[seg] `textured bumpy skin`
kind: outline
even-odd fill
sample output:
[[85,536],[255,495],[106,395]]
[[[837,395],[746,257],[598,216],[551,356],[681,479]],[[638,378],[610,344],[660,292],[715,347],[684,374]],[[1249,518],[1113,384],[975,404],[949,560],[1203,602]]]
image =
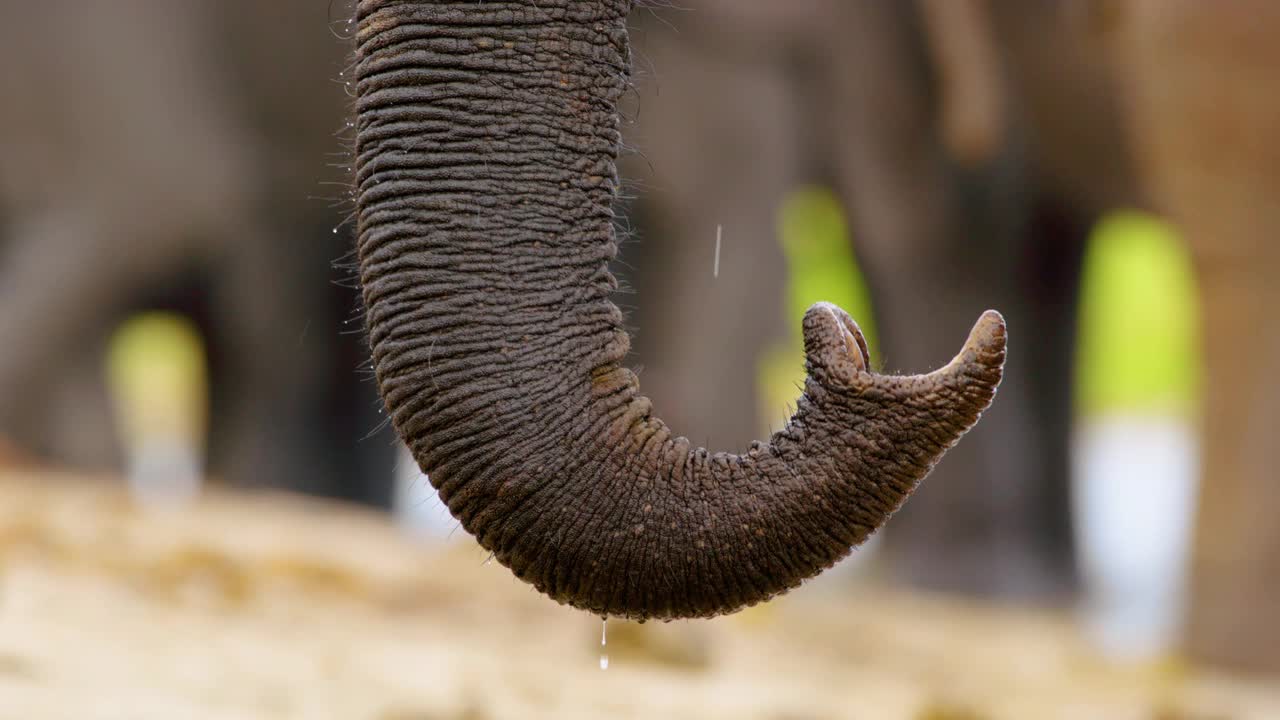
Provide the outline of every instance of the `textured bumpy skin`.
[[456,518],[503,564],[549,597],[594,613],[643,619],[714,616],[765,600],[830,567],[887,520],[940,458],[976,421],[995,395],[1005,357],[1005,327],[997,312],[983,314],[958,356],[942,370],[916,377],[884,376],[869,371],[865,341],[851,318],[834,305],[816,304],[803,318],[808,377],[795,414],[783,429],[741,455],[708,452],[673,434],[640,394],[635,374],[620,365],[629,345],[621,314],[608,297],[616,284],[606,265],[616,254],[613,202],[619,187],[614,165],[619,146],[617,100],[626,87],[629,65],[626,0],[415,1],[361,0],[358,4],[357,182],[361,276],[377,380],[396,427]]

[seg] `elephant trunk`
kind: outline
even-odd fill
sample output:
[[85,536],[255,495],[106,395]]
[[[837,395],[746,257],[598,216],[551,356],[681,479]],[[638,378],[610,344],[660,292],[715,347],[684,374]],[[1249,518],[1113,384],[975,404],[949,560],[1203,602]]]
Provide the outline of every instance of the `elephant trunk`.
[[368,332],[380,391],[396,428],[454,516],[504,565],[554,599],[592,612],[640,619],[713,616],[770,598],[833,564],[880,526],[990,403],[1000,378],[1005,346],[1004,323],[994,311],[983,316],[954,362],[929,376],[895,377],[871,373],[861,332],[842,310],[822,303],[804,317],[808,378],[795,415],[783,430],[741,455],[708,452],[671,433],[640,394],[634,373],[620,366],[629,344],[621,313],[608,297],[616,284],[606,264],[617,255],[613,203],[619,187],[615,164],[620,138],[616,103],[629,81],[628,0],[409,1],[359,0],[357,12],[357,145],[358,249]]

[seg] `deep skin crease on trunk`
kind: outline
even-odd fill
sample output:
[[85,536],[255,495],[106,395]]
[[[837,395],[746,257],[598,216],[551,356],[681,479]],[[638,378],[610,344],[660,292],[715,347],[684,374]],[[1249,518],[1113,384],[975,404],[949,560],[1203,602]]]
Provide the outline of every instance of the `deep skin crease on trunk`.
[[541,0],[470,2],[362,0],[357,7],[357,151],[358,249],[368,331],[379,388],[397,430],[455,517],[498,561],[551,598],[594,613],[640,619],[714,616],[767,600],[829,567],[881,526],[991,402],[1000,379],[1005,349],[1005,324],[995,311],[983,314],[957,358],[933,374],[898,378],[869,371],[865,341],[851,318],[832,304],[816,304],[803,318],[808,380],[786,427],[742,454],[714,453],[676,435],[655,415],[631,371],[621,365],[629,344],[621,313],[608,296],[617,287],[607,265],[617,255],[614,202],[620,188],[615,166],[620,143],[617,101],[627,86],[630,61],[626,22],[630,0]]

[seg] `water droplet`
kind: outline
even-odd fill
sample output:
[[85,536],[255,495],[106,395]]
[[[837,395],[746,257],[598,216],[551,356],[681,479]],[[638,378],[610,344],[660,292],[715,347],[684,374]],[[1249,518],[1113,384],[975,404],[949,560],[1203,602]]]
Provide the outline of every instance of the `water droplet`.
[[601,648],[599,664],[601,670],[607,670],[609,663],[609,657],[606,649],[607,641],[607,617],[602,617]]
[[717,225],[716,232],[715,254],[713,268],[713,278],[718,278],[719,267],[720,263],[720,255],[722,235],[722,225]]

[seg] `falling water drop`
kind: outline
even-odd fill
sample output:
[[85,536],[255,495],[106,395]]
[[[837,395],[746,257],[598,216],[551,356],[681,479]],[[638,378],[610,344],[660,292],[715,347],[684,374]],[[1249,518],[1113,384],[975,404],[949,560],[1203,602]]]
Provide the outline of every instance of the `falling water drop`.
[[607,617],[602,617],[601,648],[599,664],[601,670],[607,670],[609,665],[609,657],[606,649],[607,639]]
[[713,269],[713,278],[718,278],[719,267],[720,263],[720,255],[722,235],[722,225],[717,225],[715,251]]

